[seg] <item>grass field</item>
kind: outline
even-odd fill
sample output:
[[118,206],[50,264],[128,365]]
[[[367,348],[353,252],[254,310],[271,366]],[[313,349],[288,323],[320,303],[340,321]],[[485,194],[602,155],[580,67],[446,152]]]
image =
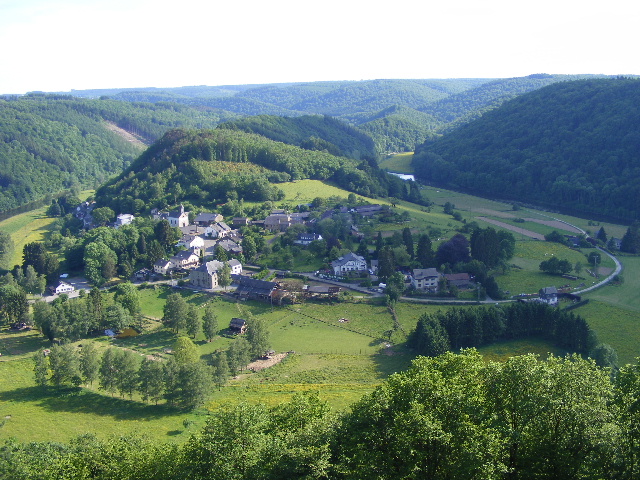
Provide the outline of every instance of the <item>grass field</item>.
[[20,214],[0,222],[0,231],[10,234],[14,242],[15,247],[13,256],[12,265],[21,264],[23,248],[26,244],[33,242],[39,242],[44,240],[45,236],[55,219],[45,215],[46,207]]
[[413,157],[413,152],[407,152],[388,156],[383,160],[379,164],[380,168],[389,171],[396,173],[413,174],[414,170],[411,164]]
[[614,347],[618,355],[620,365],[634,362],[636,358],[640,357],[640,312],[616,306],[606,301],[595,300],[573,311],[585,318],[596,333],[600,342],[607,343]]
[[[56,218],[47,217],[45,213],[48,207],[43,207],[38,209],[16,215],[0,222],[0,231],[7,233],[13,238],[15,248],[12,261],[12,265],[22,264],[22,254],[24,245],[33,242],[42,242]],[[84,201],[96,191],[92,190],[87,190],[80,193],[79,198]]]
[[316,198],[327,198],[333,196],[337,196],[345,198],[351,193],[342,189],[322,182],[318,180],[298,180],[294,182],[282,183],[277,185],[279,189],[283,190],[286,196],[286,202],[295,203],[309,203]]

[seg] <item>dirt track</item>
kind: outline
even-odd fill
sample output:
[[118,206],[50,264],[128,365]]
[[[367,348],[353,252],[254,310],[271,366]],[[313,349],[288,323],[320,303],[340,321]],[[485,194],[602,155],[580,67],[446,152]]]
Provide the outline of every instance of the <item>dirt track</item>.
[[545,240],[544,235],[528,230],[511,225],[497,220],[491,219],[484,217],[477,217],[478,220],[481,220],[492,224],[532,238],[539,240]]

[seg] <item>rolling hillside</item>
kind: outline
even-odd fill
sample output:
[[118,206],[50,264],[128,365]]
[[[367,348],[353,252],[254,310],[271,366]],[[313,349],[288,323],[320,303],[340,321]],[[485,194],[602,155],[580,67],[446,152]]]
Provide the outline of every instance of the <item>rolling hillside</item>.
[[638,156],[640,149],[640,117],[637,106],[640,102],[640,80],[627,78],[582,80],[557,83],[516,98],[436,141],[423,145],[416,154],[413,163],[417,176],[426,182],[494,197],[537,204],[556,209],[591,215],[606,216],[627,222],[640,217],[640,164]]

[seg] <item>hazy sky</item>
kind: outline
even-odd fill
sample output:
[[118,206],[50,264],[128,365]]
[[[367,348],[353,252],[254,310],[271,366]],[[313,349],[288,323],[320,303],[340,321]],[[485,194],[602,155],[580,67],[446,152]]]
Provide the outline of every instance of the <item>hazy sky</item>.
[[0,0],[0,93],[24,93],[28,91],[68,91],[72,89],[237,84],[388,78],[449,78],[464,77],[493,78],[522,76],[534,73],[640,74],[640,56],[637,51],[640,4],[631,0],[599,2],[588,0],[538,0],[531,2],[512,0],[401,0],[378,2],[371,0],[324,0],[316,3],[297,0],[63,0]]

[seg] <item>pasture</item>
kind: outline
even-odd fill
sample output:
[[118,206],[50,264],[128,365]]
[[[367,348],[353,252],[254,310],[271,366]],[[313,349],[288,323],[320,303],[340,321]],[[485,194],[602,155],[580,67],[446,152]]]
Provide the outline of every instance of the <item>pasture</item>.
[[378,164],[382,169],[396,173],[413,174],[414,172],[413,166],[411,164],[413,157],[413,152],[405,152],[392,155],[389,155]]
[[0,222],[0,231],[10,234],[14,242],[14,252],[12,261],[12,265],[22,264],[22,253],[25,245],[32,242],[39,242],[44,241],[46,235],[55,219],[44,215],[47,207],[43,207],[38,209],[20,214]]

